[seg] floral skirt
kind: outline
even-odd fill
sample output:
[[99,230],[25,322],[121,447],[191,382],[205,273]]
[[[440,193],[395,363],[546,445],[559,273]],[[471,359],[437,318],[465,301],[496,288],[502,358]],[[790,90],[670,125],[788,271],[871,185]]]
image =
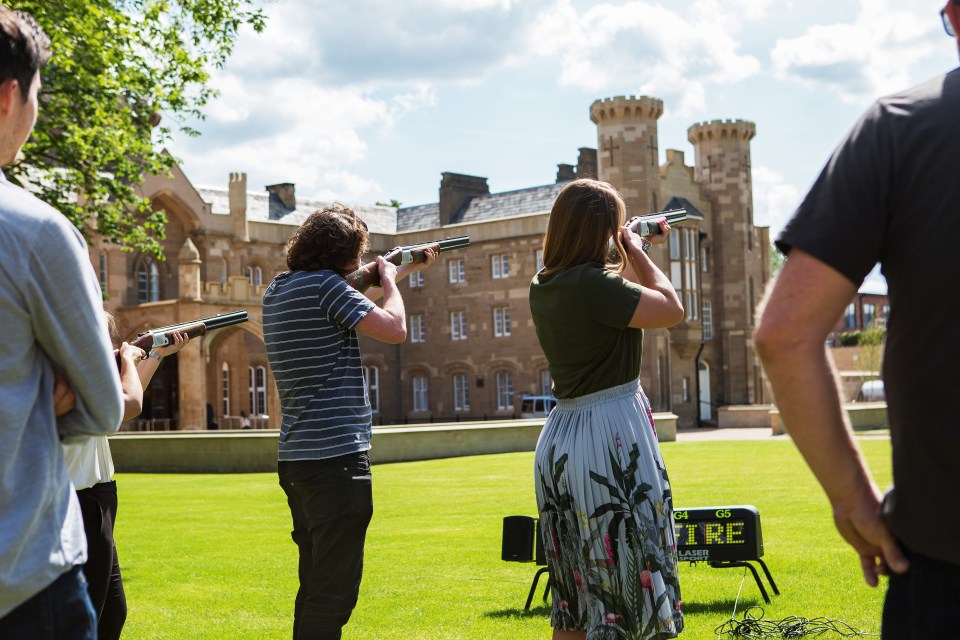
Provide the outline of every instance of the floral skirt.
[[683,628],[670,485],[658,445],[650,405],[637,380],[627,384],[577,398],[561,400],[549,416],[538,441],[535,458],[535,479],[541,530],[552,589],[552,624],[555,629],[586,632],[588,640],[640,640],[674,638]]

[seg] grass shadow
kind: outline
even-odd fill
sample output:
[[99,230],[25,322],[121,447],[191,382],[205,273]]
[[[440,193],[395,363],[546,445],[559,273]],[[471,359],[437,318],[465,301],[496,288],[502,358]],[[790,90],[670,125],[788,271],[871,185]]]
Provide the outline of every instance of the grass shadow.
[[705,602],[694,602],[684,601],[682,605],[683,612],[686,614],[698,614],[702,613],[717,614],[725,614],[729,617],[733,613],[735,605],[738,613],[754,606],[762,606],[764,603],[759,599],[742,599],[738,602],[734,599],[724,599]]
[[544,616],[549,617],[551,613],[551,606],[548,604],[541,604],[538,606],[534,606],[529,610],[525,610],[521,607],[508,609],[503,609],[484,613],[482,617],[500,619],[515,619]]

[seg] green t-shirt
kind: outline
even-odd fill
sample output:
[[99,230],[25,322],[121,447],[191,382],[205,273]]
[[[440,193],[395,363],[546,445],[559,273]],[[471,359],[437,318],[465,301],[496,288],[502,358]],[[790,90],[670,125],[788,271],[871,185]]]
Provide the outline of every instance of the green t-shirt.
[[640,370],[643,334],[642,329],[627,328],[641,296],[641,287],[604,268],[601,263],[588,263],[548,274],[538,273],[531,282],[529,297],[532,314],[540,345],[547,359],[553,380],[554,394],[557,398],[575,398],[626,383],[637,378]]

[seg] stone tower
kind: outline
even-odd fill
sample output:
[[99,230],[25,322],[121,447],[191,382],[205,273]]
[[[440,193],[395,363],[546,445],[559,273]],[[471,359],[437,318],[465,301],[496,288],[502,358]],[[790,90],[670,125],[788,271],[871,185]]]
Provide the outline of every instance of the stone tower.
[[722,404],[747,404],[755,402],[762,393],[760,371],[752,341],[752,332],[756,307],[769,274],[769,265],[766,236],[754,227],[750,143],[756,132],[754,123],[742,120],[716,120],[693,125],[688,130],[688,138],[695,150],[695,178],[712,205],[707,228],[712,244],[711,272],[715,302],[714,324],[719,333],[720,361],[724,363],[723,381],[717,401]]
[[663,202],[660,193],[657,122],[663,111],[663,102],[659,99],[645,96],[633,97],[620,96],[596,101],[591,105],[590,118],[598,127],[597,161],[599,179],[610,183],[620,191],[626,201],[628,216],[646,214],[657,210]]
[[[663,100],[647,96],[631,97],[620,96],[596,101],[591,105],[590,116],[598,128],[597,167],[598,178],[613,185],[623,196],[627,209],[627,216],[642,215],[659,210],[664,201],[661,192],[657,128],[657,121],[663,112]],[[655,410],[667,410],[670,406],[671,376],[672,367],[669,331],[662,329],[645,329],[641,373],[641,382]],[[658,264],[666,265],[666,250],[661,246],[653,249],[651,254]]]

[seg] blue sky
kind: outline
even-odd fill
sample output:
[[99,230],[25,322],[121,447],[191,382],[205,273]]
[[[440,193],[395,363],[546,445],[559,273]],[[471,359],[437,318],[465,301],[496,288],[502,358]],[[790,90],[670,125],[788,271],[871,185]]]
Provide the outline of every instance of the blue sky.
[[944,0],[647,0],[595,2],[564,0],[268,0],[263,4],[269,20],[264,34],[243,31],[227,67],[214,73],[213,82],[223,95],[208,107],[206,121],[192,124],[204,134],[197,139],[178,137],[170,147],[194,184],[225,187],[229,172],[246,171],[251,192],[277,182],[296,182],[297,194],[363,204],[395,199],[407,206],[437,201],[441,171],[486,176],[494,193],[554,182],[557,163],[575,163],[579,146],[596,147],[596,129],[587,116],[593,100],[618,95],[652,95],[664,100],[664,114],[658,123],[662,162],[667,147],[686,151],[689,164],[694,156],[685,134],[691,124],[714,119],[746,119],[757,123],[752,148],[756,221],[777,233],[838,142],[873,99],[957,67],[959,52],[941,28],[938,12]]

